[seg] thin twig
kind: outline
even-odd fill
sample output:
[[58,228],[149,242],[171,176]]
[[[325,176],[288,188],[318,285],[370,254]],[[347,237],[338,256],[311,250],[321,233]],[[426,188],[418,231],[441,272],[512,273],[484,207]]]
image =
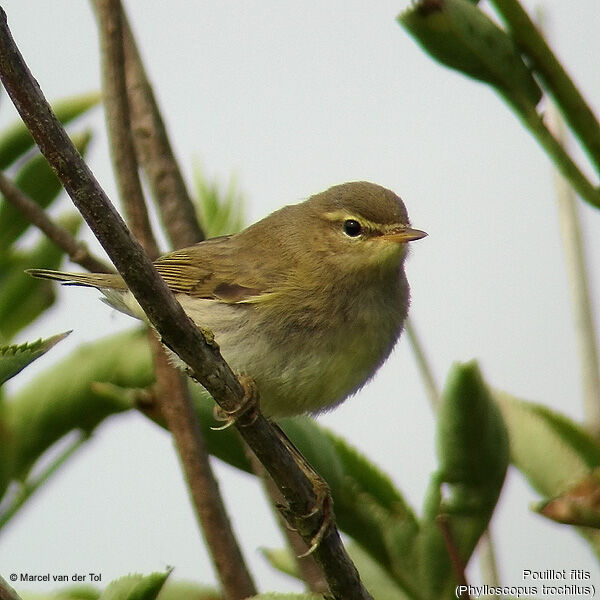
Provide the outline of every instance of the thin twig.
[[0,600],[21,600],[20,596],[16,592],[4,579],[1,575],[0,578]]
[[[451,563],[457,582],[459,586],[468,587],[468,585],[465,574],[465,567],[461,558],[459,550],[455,542],[454,538],[447,515],[442,513],[436,517],[436,522],[441,532]],[[461,594],[460,598],[464,600],[470,600],[470,594],[466,591]]]
[[[555,168],[553,173],[558,202],[559,220],[563,243],[567,273],[575,319],[575,331],[578,345],[581,370],[584,414],[585,425],[593,435],[600,438],[600,362],[597,341],[597,336],[592,307],[591,293],[589,288],[584,243],[579,214],[579,209],[573,189]],[[549,126],[553,130],[560,143],[564,145],[566,141],[566,133],[563,121],[554,105],[550,104],[548,108]]]
[[[218,351],[217,345],[208,342],[193,322],[189,319],[136,240],[131,234],[59,123],[17,48],[8,27],[4,11],[0,9],[0,77],[6,90],[37,143],[83,216],[105,249],[150,321],[161,336],[161,340],[189,366],[194,378],[199,381],[226,412],[237,413],[246,403],[246,392]],[[321,528],[324,516],[323,506],[318,505],[315,488],[280,437],[260,412],[242,411],[235,422],[235,426],[270,474],[285,497],[287,522],[297,529],[308,544]],[[337,528],[331,525],[313,553],[324,572],[333,596],[340,600],[360,600],[372,598],[362,584],[355,566],[344,548]]]
[[440,401],[440,391],[434,376],[433,372],[412,322],[409,316],[405,323],[405,330],[423,382],[431,406],[435,413],[437,409]]
[[172,247],[179,248],[192,245],[204,239],[204,234],[198,222],[196,212],[177,162],[174,156],[165,126],[130,27],[125,15],[123,14],[123,29],[125,66],[132,132],[139,162],[145,173]]
[[99,25],[102,67],[102,85],[108,136],[111,150],[111,156],[121,199],[132,231],[140,241],[147,254],[154,259],[159,255],[158,246],[152,232],[141,184],[138,175],[138,167],[130,125],[130,119],[124,70],[124,56],[123,39],[120,15],[120,2],[116,0],[94,0],[93,4],[95,8]]
[[[168,426],[174,437],[201,529],[204,534],[210,554],[226,598],[233,600],[242,599],[257,593],[227,516],[209,460],[208,454],[184,379],[167,360],[160,344],[157,339],[153,347],[160,406]],[[120,0],[95,0],[101,38],[106,112],[108,124],[112,132],[110,136],[116,174],[121,190],[135,190],[139,195],[129,208],[128,215],[136,217],[131,222],[132,230],[138,239],[142,240],[147,252],[155,256],[158,252],[149,223],[138,174],[137,163],[130,126],[125,74]],[[131,198],[122,197],[126,207],[130,204]]]
[[104,262],[90,254],[85,243],[79,241],[65,228],[57,224],[49,218],[45,212],[39,205],[23,192],[8,178],[0,171],[0,191],[8,202],[12,204],[28,221],[37,227],[51,240],[68,255],[71,261],[92,272],[110,273],[115,271]]
[[197,415],[194,410],[190,399],[185,376],[173,368],[156,336],[151,333],[153,344],[158,392],[158,397],[162,413],[168,428],[175,436],[179,455],[196,511],[197,517],[218,576],[227,598],[246,598],[257,593],[255,587],[234,533],[220,494],[217,482],[211,467],[205,441],[200,430]]

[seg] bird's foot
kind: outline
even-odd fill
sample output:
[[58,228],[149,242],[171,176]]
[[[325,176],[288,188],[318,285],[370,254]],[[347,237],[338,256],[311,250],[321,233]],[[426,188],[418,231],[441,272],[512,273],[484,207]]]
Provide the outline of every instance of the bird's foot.
[[298,558],[305,558],[311,555],[318,547],[322,541],[329,533],[333,527],[334,523],[334,516],[332,506],[332,500],[328,487],[323,480],[319,477],[320,481],[324,484],[323,488],[314,488],[317,493],[315,504],[312,510],[306,515],[302,516],[303,520],[311,519],[317,515],[320,519],[320,524],[318,529],[314,535],[310,538],[310,545],[307,551],[299,555]]
[[[295,528],[306,541],[306,534],[311,535],[308,545],[308,550],[297,558],[305,558],[314,552],[321,542],[334,527],[335,522],[333,508],[333,503],[328,485],[296,447],[278,425],[272,423],[282,441],[294,458],[296,463],[310,482],[315,498],[313,506],[308,513],[300,516],[291,516],[295,523]],[[284,512],[290,513],[283,506]],[[307,533],[316,531],[315,533]]]
[[216,404],[213,410],[213,415],[216,421],[224,422],[224,425],[217,427],[211,427],[212,430],[218,431],[225,430],[238,421],[239,417],[249,414],[249,420],[242,425],[248,426],[254,423],[258,417],[259,413],[259,407],[258,390],[252,378],[245,375],[239,377],[240,383],[244,391],[244,395],[238,406],[235,409],[228,411]]

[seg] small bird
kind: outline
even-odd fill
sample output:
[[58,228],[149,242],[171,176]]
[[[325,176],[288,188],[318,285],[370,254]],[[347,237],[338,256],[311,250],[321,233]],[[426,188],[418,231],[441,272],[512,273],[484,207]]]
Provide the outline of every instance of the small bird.
[[[334,407],[361,388],[386,360],[402,331],[409,304],[409,286],[403,269],[409,242],[426,236],[426,232],[411,228],[404,202],[390,190],[370,182],[351,182],[335,186],[298,204],[284,207],[237,234],[215,238],[163,255],[153,263],[193,322],[212,331],[223,356],[235,372],[253,377],[259,391],[261,411],[267,416],[276,418],[318,412]],[[86,274],[34,269],[27,271],[34,276],[99,289],[108,305],[137,318],[146,317],[119,274]]]

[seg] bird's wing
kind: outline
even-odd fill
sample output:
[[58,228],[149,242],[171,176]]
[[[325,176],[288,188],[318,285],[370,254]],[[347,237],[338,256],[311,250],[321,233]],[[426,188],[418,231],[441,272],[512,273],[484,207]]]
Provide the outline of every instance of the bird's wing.
[[231,236],[224,236],[204,241],[194,246],[166,254],[155,261],[155,266],[171,290],[197,298],[214,299],[229,303],[257,302],[268,291],[259,282],[258,278],[249,273],[242,273],[240,262],[237,258],[235,245],[228,242]]

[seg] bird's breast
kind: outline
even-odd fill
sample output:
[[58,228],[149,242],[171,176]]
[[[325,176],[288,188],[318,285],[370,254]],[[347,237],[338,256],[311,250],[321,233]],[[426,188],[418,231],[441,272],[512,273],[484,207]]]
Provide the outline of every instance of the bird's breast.
[[327,296],[307,293],[286,298],[280,295],[272,302],[233,305],[211,300],[199,300],[184,296],[179,298],[184,309],[196,323],[211,329],[225,359],[238,374],[247,374],[254,378],[259,390],[263,412],[268,416],[281,417],[324,410],[337,404],[364,385],[389,355],[401,331],[408,305],[408,285],[402,276],[395,285],[382,288],[371,287],[328,291]]

